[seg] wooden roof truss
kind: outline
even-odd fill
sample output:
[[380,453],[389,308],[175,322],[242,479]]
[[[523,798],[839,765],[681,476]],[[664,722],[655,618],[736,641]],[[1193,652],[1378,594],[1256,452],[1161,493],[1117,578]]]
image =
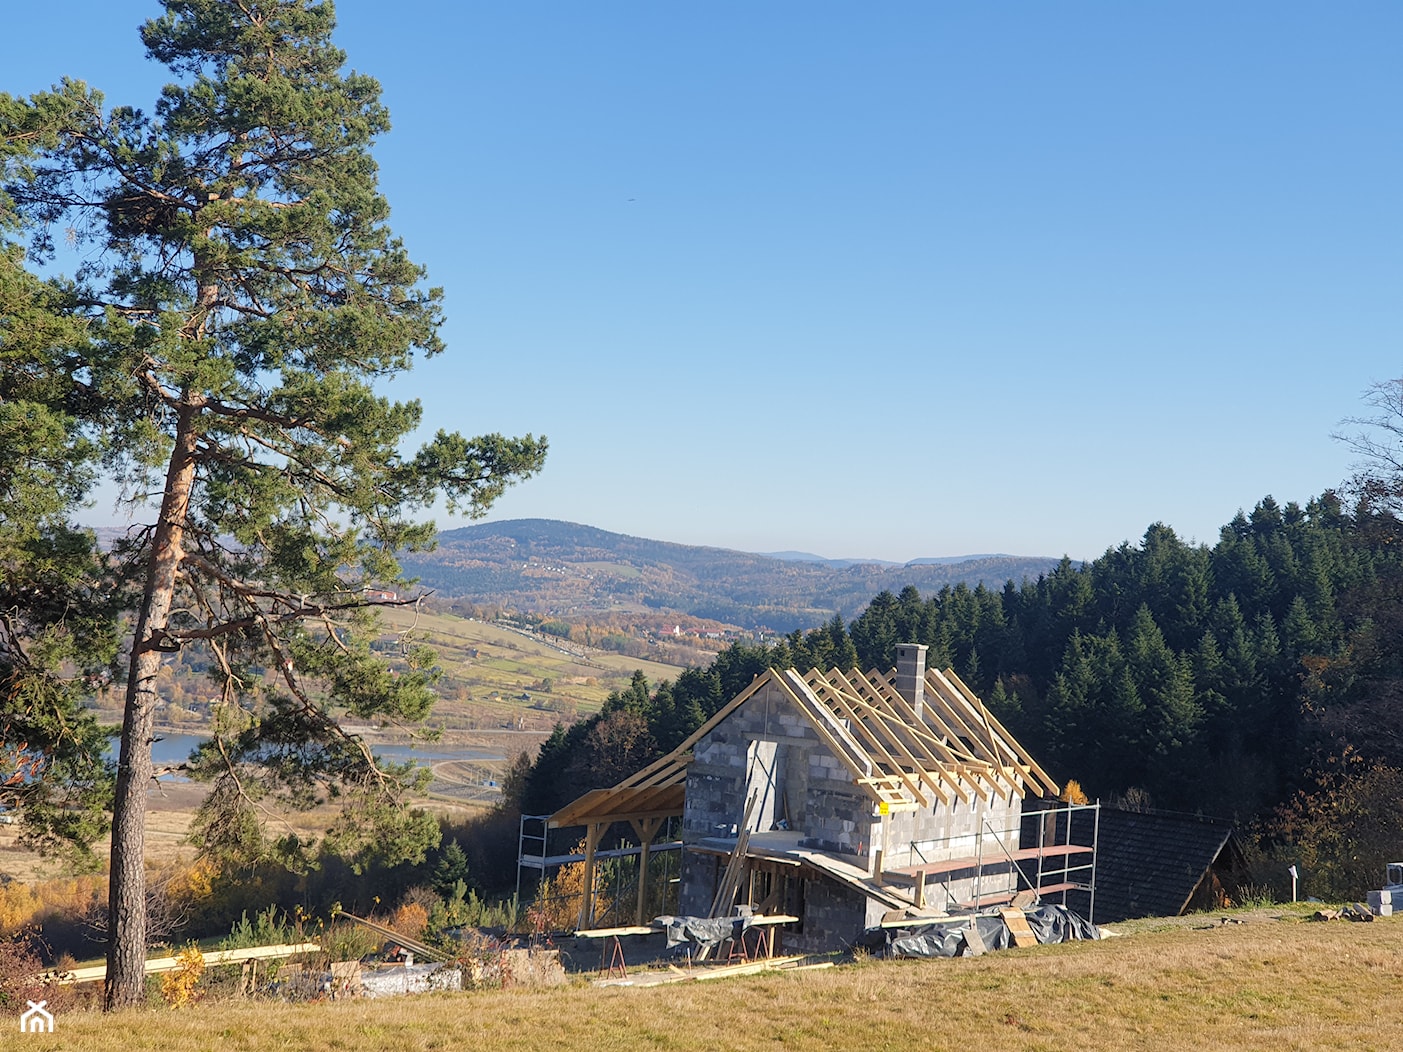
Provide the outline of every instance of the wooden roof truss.
[[847,768],[861,787],[878,803],[893,811],[927,808],[934,802],[1008,799],[1012,794],[1055,795],[1059,789],[952,670],[927,672],[921,713],[895,689],[895,673],[814,670],[804,676],[792,669],[766,671],[668,755],[610,788],[592,790],[551,816],[552,827],[644,820],[682,813],[687,768],[696,743],[767,684],[775,684],[808,719],[818,737]]

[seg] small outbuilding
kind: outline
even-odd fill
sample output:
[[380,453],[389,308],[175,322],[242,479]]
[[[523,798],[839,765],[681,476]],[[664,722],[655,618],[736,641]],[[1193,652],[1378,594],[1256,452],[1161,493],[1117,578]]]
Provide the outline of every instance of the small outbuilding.
[[[1249,866],[1242,843],[1231,821],[1189,814],[1150,810],[1127,810],[1106,805],[1099,808],[1094,909],[1098,924],[1149,916],[1176,916],[1196,911],[1219,909],[1231,905],[1248,879]],[[1067,902],[1085,915],[1092,907],[1089,891],[1073,891]]]

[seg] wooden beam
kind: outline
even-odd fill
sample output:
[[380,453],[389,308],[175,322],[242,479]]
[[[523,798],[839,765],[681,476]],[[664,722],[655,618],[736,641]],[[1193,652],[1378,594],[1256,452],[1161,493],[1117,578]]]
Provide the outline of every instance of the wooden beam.
[[746,851],[750,835],[749,823],[754,809],[759,797],[759,789],[751,792],[745,808],[736,843],[731,852],[727,866],[718,885],[709,915],[713,918],[723,915],[720,911],[729,912],[734,902],[744,868]]
[[[952,801],[945,785],[952,786],[959,796],[969,802],[969,797],[959,785],[958,780],[949,776],[945,763],[917,740],[907,720],[889,707],[885,710],[861,695],[861,686],[842,674],[838,673],[842,683],[848,686],[857,703],[876,716],[890,740],[904,755],[906,761],[942,802],[948,805]],[[876,698],[887,701],[874,691],[871,683],[859,675],[861,681]],[[911,741],[910,745],[901,739],[903,731]],[[917,756],[910,746],[914,746],[923,756]],[[911,718],[915,718],[914,710],[909,710]]]
[[[929,806],[929,801],[921,791],[919,783],[903,770],[897,760],[890,752],[879,736],[875,734],[862,718],[847,701],[842,691],[833,688],[832,684],[824,683],[830,703],[838,706],[840,710],[875,748],[892,770],[917,800],[922,808]],[[918,772],[922,768],[908,752],[907,759]],[[815,685],[815,694],[819,690]]]
[[641,848],[638,876],[638,884],[635,917],[636,924],[643,924],[645,914],[648,867],[651,843],[663,821],[662,817],[643,819],[629,821],[639,839]]
[[600,822],[587,825],[581,910],[577,928],[589,928],[593,921],[595,899],[594,888],[595,853],[606,826]]
[[[927,748],[927,752],[936,763],[935,769],[967,804],[973,804],[973,798],[965,788],[959,776],[964,763],[947,744],[934,735],[929,735],[929,741],[942,756],[938,757]],[[891,686],[884,684],[888,691],[882,695],[895,712],[903,724],[914,729],[923,725],[913,706]],[[971,783],[977,795],[988,801],[991,796],[972,778]],[[867,678],[870,683],[875,673]],[[878,690],[874,682],[873,689]]]
[[[834,735],[826,725],[826,721],[818,714],[811,712],[812,707],[816,705],[831,717],[819,700],[813,697],[811,687],[792,669],[787,671],[786,678],[792,677],[793,684],[784,684],[787,692],[799,709],[807,715],[818,736],[829,748],[834,755],[847,766],[855,780],[870,777],[871,771],[860,769],[853,757],[849,755],[850,747],[841,742]],[[872,796],[881,801],[881,796],[872,790]],[[810,698],[802,698],[805,693]]]
[[[975,759],[985,765],[997,769],[1002,763],[1003,755],[998,743],[993,738],[991,729],[965,717],[973,714],[967,702],[939,671],[928,669],[926,684],[930,689],[927,697],[938,701],[943,710],[941,714],[947,725],[958,737],[972,746],[981,749],[986,755],[975,755]],[[990,783],[1001,797],[1008,798],[1017,786],[1006,787],[990,776]]]

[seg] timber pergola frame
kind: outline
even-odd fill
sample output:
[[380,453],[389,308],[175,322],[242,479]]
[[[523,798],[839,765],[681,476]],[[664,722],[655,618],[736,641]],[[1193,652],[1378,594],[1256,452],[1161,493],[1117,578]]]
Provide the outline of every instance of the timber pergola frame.
[[585,929],[593,922],[595,858],[600,840],[611,825],[628,822],[641,844],[636,922],[642,924],[644,888],[650,845],[665,821],[684,814],[686,774],[694,746],[741,705],[772,684],[806,716],[821,741],[849,769],[858,785],[889,812],[925,808],[939,802],[1008,799],[1014,795],[1057,795],[1059,788],[952,670],[927,670],[920,711],[895,688],[896,672],[813,670],[805,676],[792,669],[766,671],[667,755],[614,786],[589,791],[549,817],[548,829],[584,826],[584,899],[578,924]]

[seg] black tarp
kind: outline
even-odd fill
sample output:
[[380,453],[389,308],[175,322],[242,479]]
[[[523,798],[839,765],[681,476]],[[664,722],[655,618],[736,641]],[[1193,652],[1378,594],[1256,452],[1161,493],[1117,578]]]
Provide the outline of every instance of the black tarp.
[[752,925],[751,917],[718,918],[684,917],[676,916],[657,919],[665,923],[666,945],[670,950],[686,942],[695,942],[701,950],[713,947],[727,939],[739,939],[744,931]]
[[[924,958],[960,956],[1005,949],[1012,945],[1012,935],[999,914],[978,914],[892,929],[876,928],[867,930],[857,944],[873,952],[884,952],[887,956]],[[1048,903],[1023,912],[1039,943],[1058,943],[1074,940],[1100,938],[1095,927],[1065,907]],[[978,933],[976,940],[968,937],[972,926]]]
[[1100,938],[1100,932],[1094,925],[1067,907],[1054,904],[1044,904],[1025,911],[1025,916],[1040,944],[1059,943],[1076,940],[1094,940]]

